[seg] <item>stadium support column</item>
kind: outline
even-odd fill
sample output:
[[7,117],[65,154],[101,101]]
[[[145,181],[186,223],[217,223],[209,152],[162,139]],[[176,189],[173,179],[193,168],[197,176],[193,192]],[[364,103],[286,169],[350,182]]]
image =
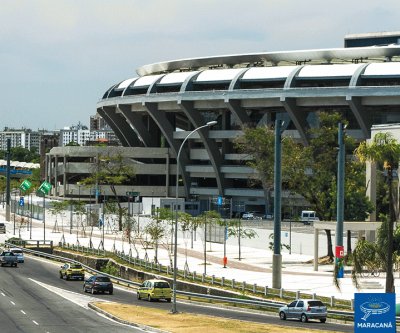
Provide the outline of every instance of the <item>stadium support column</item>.
[[277,289],[281,288],[282,259],[282,257],[280,250],[281,244],[281,177],[281,120],[275,120],[275,150],[274,173],[274,244],[272,282],[272,287]]

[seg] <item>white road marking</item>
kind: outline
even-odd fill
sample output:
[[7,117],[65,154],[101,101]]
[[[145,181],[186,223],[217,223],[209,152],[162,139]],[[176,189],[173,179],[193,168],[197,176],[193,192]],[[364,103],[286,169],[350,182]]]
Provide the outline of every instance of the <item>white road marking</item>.
[[11,304],[15,306],[15,303],[12,301],[10,301]]
[[41,282],[30,278],[28,279],[36,283],[46,289],[72,302],[84,308],[89,309],[88,304],[89,302],[98,301],[104,301],[97,298],[78,293],[70,291],[50,285]]
[[[93,311],[88,306],[88,302],[105,302],[114,303],[114,302],[101,299],[78,293],[70,291],[50,285],[44,283],[30,278],[28,279],[36,283],[46,289],[84,308]],[[96,314],[108,320],[119,324],[123,326],[131,327],[131,325],[124,324],[114,320],[96,311],[95,312]],[[121,287],[117,289],[122,289]],[[140,328],[135,328],[138,329]]]
[[19,310],[22,311],[20,312],[26,315],[26,314],[23,310]]
[[2,292],[1,295],[3,296],[7,296]]
[[32,322],[38,326],[40,325],[36,322],[37,321],[32,320]]

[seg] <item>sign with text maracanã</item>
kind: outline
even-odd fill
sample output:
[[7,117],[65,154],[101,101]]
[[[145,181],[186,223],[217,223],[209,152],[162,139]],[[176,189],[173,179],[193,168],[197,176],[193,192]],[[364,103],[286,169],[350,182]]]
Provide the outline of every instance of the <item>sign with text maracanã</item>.
[[395,294],[393,293],[355,293],[354,314],[354,333],[368,333],[373,332],[378,333],[396,333],[396,318],[395,311],[396,313]]

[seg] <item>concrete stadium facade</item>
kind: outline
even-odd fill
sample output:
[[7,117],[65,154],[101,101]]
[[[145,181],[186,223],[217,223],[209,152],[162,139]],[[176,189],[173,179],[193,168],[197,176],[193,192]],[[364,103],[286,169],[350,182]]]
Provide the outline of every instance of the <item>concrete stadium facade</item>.
[[[217,121],[217,125],[203,129],[193,135],[185,145],[180,158],[180,173],[181,179],[178,196],[205,202],[216,196],[232,198],[233,211],[241,211],[255,209],[264,205],[264,193],[261,187],[251,187],[249,180],[255,176],[255,172],[245,164],[250,157],[235,150],[234,140],[242,134],[242,127],[246,125],[255,126],[272,125],[277,118],[285,121],[283,135],[290,135],[307,145],[308,139],[308,129],[318,125],[316,114],[321,111],[342,113],[349,122],[347,132],[358,140],[370,138],[372,125],[400,123],[400,45],[388,46],[313,50],[244,54],[176,60],[146,65],[137,69],[138,76],[117,83],[107,90],[97,104],[97,110],[110,126],[125,147],[140,147],[143,151],[168,147],[168,171],[164,179],[166,185],[176,183],[176,156],[181,143],[190,131],[210,121]],[[152,160],[146,158],[149,172],[148,183],[141,186],[152,186],[151,168]],[[174,189],[167,191],[166,196],[175,196]],[[297,197],[293,205],[305,205]],[[289,195],[283,193],[283,206]]]

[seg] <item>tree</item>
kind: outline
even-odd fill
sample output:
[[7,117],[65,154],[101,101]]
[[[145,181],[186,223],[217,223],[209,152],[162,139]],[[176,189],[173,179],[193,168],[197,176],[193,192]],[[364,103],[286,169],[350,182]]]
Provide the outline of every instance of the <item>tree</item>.
[[[40,159],[40,155],[38,154],[37,149],[36,147],[32,147],[31,149],[24,148],[20,146],[18,147],[12,147],[10,150],[10,159],[15,161],[26,162],[39,163]],[[6,151],[4,150],[0,150],[0,158],[5,160],[6,156]]]
[[[158,247],[160,240],[164,238],[167,235],[166,230],[165,220],[171,220],[172,216],[171,210],[166,208],[157,208],[154,215],[151,218],[151,222],[145,226],[145,232],[150,236],[153,246],[155,250],[154,262],[157,263],[158,261]],[[167,242],[168,244],[168,239]],[[171,257],[170,260],[171,262]]]
[[123,208],[121,205],[120,198],[115,187],[118,185],[132,183],[135,176],[135,170],[133,164],[122,156],[122,153],[117,149],[104,155],[99,155],[96,162],[92,168],[92,175],[84,179],[82,183],[86,185],[97,186],[109,186],[113,194],[114,200],[118,207],[118,227],[119,231],[122,231],[123,225]]
[[394,137],[389,133],[377,133],[370,143],[362,142],[356,150],[355,153],[362,162],[368,161],[380,163],[384,168],[387,174],[386,180],[388,188],[389,214],[382,225],[384,237],[379,238],[381,247],[385,246],[386,251],[385,252],[386,280],[385,291],[388,293],[395,293],[393,270],[394,233],[394,223],[396,219],[395,214],[395,205],[393,195],[393,170],[397,170],[400,157],[400,145]]
[[63,220],[64,214],[64,210],[66,210],[69,204],[69,202],[67,201],[54,201],[53,203],[52,201],[52,206],[50,209],[50,213],[53,215],[55,215],[56,219],[54,227],[54,231],[57,231],[58,233],[58,227],[57,218],[59,214],[61,218],[61,227],[63,236],[63,240],[65,240],[64,237],[64,225]]
[[[302,195],[321,219],[328,221],[336,219],[337,183],[337,168],[338,124],[342,119],[340,114],[319,112],[318,117],[319,127],[308,130],[309,138],[309,145],[305,147],[289,137],[284,137],[282,141],[282,188]],[[258,171],[258,176],[266,193],[266,206],[270,204],[270,193],[273,187],[274,163],[274,134],[271,128],[267,127],[245,128],[243,137],[237,140],[237,146],[241,152],[248,152],[252,159],[247,164]],[[345,219],[356,220],[364,220],[367,213],[372,211],[372,207],[365,193],[365,180],[364,171],[358,162],[351,159],[346,159],[346,182],[345,207],[357,206],[357,210],[351,210],[345,209]],[[325,230],[327,237],[327,256],[334,259],[331,233],[329,229]],[[345,135],[346,154],[352,154],[355,144],[353,139]]]
[[258,236],[256,232],[252,229],[248,228],[243,228],[242,224],[240,219],[233,219],[228,221],[227,230],[228,234],[228,238],[230,236],[237,237],[238,241],[238,256],[239,262],[241,259],[241,239],[245,238],[250,239],[254,238]]
[[206,274],[207,270],[206,271],[207,259],[207,247],[206,249],[207,241],[207,229],[208,225],[211,229],[211,225],[216,224],[222,225],[221,224],[221,217],[219,213],[215,211],[205,211],[194,219],[196,219],[196,222],[195,222],[198,226],[202,226],[204,229],[204,235],[203,239],[204,245],[204,274]]

